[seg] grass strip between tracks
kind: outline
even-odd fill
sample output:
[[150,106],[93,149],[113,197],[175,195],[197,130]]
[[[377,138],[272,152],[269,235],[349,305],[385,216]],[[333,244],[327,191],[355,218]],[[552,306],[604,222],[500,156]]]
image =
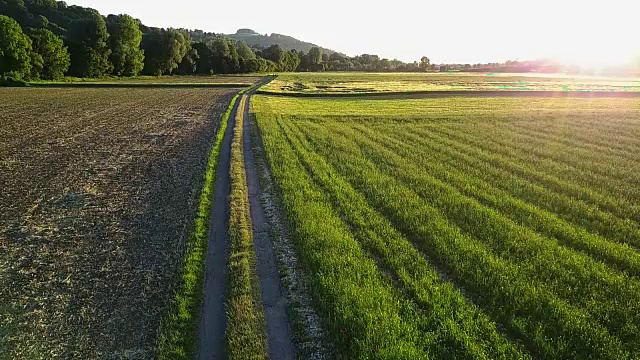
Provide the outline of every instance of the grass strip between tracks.
[[226,331],[227,345],[229,359],[264,359],[268,358],[266,335],[266,326],[263,312],[259,280],[257,274],[256,254],[254,249],[252,228],[243,151],[243,131],[244,111],[248,97],[244,96],[241,100],[237,113],[233,139],[231,147],[230,176],[231,185],[230,200],[230,212],[228,229],[230,249],[227,278],[229,291],[226,304],[227,312],[227,327]]

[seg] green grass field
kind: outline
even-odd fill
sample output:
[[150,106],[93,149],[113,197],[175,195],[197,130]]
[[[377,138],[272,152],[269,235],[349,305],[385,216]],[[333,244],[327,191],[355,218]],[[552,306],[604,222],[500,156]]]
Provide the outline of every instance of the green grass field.
[[299,260],[309,279],[313,300],[337,352],[355,358],[415,359],[420,358],[585,358],[618,359],[640,358],[640,159],[637,155],[640,150],[640,101],[633,99],[450,98],[413,100],[357,100],[304,99],[254,96],[252,106]]
[[321,94],[401,92],[434,91],[501,91],[508,90],[531,91],[599,91],[628,92],[640,91],[640,78],[625,78],[563,75],[557,74],[495,74],[473,73],[380,73],[350,73],[292,73],[282,74],[274,81],[261,89],[265,91],[280,93],[298,93]]

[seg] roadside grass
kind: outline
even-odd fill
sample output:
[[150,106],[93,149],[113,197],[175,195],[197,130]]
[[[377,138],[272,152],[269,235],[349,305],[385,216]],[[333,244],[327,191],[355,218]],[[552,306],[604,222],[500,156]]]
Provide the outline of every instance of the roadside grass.
[[230,252],[228,268],[227,327],[226,331],[228,359],[268,359],[268,350],[266,338],[266,328],[257,269],[248,196],[248,191],[243,151],[243,123],[249,119],[244,119],[244,113],[247,97],[243,96],[240,101],[237,113],[233,139],[231,147],[230,178],[231,183],[230,200],[230,213],[228,229]]
[[361,94],[387,92],[400,93],[405,92],[461,90],[466,91],[501,91],[508,90],[531,91],[598,91],[631,92],[640,91],[640,78],[618,77],[575,76],[560,74],[543,74],[527,73],[513,74],[509,73],[497,74],[471,73],[348,73],[283,73],[275,80],[260,90],[267,92],[285,93],[322,94]]
[[231,113],[242,92],[232,98],[227,110],[222,116],[218,132],[210,152],[202,190],[200,197],[197,215],[192,233],[187,243],[180,279],[174,297],[173,303],[161,326],[158,340],[157,359],[191,359],[196,356],[197,326],[200,308],[203,297],[204,271],[212,203],[214,195],[214,186],[217,173],[221,147]]

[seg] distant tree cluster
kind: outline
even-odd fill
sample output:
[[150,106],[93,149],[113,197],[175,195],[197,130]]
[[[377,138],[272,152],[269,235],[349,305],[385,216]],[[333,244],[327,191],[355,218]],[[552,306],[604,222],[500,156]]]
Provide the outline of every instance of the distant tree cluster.
[[319,48],[314,48],[306,56],[300,54],[302,60],[301,71],[354,71],[377,72],[423,72],[436,70],[427,56],[423,57],[420,62],[406,63],[396,59],[391,60],[384,58],[381,59],[378,55],[364,54],[352,57],[349,57],[338,53],[334,53],[328,56],[322,53]]
[[[376,55],[366,54],[350,57],[303,43],[309,51],[289,50],[278,44],[262,47],[254,44],[252,48],[244,40],[234,40],[226,36],[196,30],[150,28],[128,15],[114,15],[102,16],[97,10],[76,6],[69,6],[62,1],[48,0],[0,0],[0,76],[20,80],[60,80],[66,75],[75,77],[94,78],[106,76],[134,76],[141,74],[158,76],[176,74],[219,74],[309,71],[423,71],[436,70],[427,57],[423,57],[420,62],[406,64],[398,60],[381,59]],[[239,35],[258,36],[250,29],[241,29]],[[295,43],[293,38],[279,35],[274,39],[285,38],[287,46]]]

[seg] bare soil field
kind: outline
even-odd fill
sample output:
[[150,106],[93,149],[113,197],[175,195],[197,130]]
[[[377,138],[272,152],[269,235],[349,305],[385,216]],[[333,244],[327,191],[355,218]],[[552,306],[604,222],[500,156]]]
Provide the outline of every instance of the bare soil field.
[[161,319],[171,298],[186,239],[194,219],[208,153],[222,113],[237,90],[229,89],[28,89],[0,89],[0,189],[0,290],[0,358],[152,358]]
[[[261,77],[257,76],[237,75],[216,75],[212,76],[196,75],[182,76],[164,76],[160,77],[154,76],[143,76],[116,78],[114,77],[99,78],[95,79],[66,78],[63,84],[85,84],[89,83],[94,84],[138,84],[142,85],[159,84],[223,84],[243,84],[250,85],[258,81]],[[53,82],[42,81],[33,84],[41,84],[45,85],[55,83]]]

